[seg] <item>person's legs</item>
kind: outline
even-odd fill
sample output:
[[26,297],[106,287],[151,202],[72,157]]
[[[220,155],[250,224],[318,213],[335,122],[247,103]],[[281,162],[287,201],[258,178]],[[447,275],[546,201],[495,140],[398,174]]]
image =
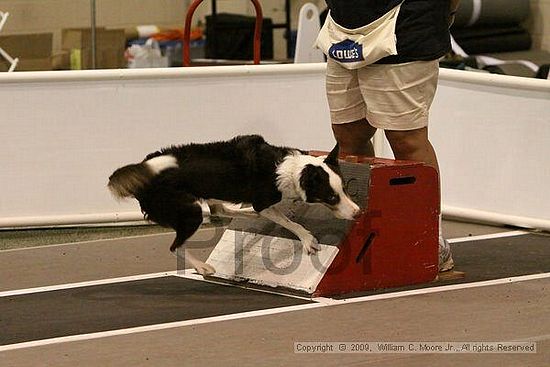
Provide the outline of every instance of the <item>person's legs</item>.
[[331,119],[333,133],[337,141],[340,145],[340,151],[345,154],[356,155],[363,155],[374,156],[372,144],[370,140],[377,130],[369,124],[365,118],[366,108],[357,77],[357,70],[349,70],[341,66],[330,58],[327,62],[326,85],[326,90]]
[[332,130],[337,142],[340,144],[340,151],[345,154],[354,155],[363,155],[373,157],[374,155],[374,149],[371,140],[377,129],[373,127],[364,119],[353,121],[354,122],[339,124],[332,124]]
[[[409,160],[422,162],[434,168],[439,173],[439,168],[435,151],[428,138],[428,127],[407,131],[398,131],[386,130],[385,135],[389,142],[396,159]],[[440,272],[451,270],[454,266],[450,247],[448,242],[443,238],[441,226],[441,215],[439,221],[439,268]]]
[[[435,151],[428,138],[428,120],[430,107],[437,88],[438,72],[438,62],[436,60],[429,62],[417,62],[394,65],[374,65],[358,70],[358,78],[361,90],[367,107],[366,116],[373,126],[383,129],[396,159],[419,161],[431,166],[439,173],[439,168]],[[454,268],[449,243],[442,237],[440,216],[439,221],[439,263],[440,271],[445,271]]]
[[434,168],[439,174],[439,168],[435,151],[428,138],[428,127],[423,127],[423,128],[405,131],[385,130],[385,134],[396,159],[417,161],[422,162]]
[[[389,142],[396,159],[409,160],[422,162],[434,168],[439,173],[439,168],[435,151],[428,138],[428,127],[407,131],[396,131],[386,130],[385,135]],[[450,247],[448,242],[443,238],[441,224],[441,215],[439,218],[439,268],[440,272],[451,270],[454,266]]]

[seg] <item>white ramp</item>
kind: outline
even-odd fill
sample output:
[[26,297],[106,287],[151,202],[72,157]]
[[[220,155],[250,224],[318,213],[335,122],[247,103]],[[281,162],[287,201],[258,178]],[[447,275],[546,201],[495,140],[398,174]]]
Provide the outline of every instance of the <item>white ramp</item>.
[[335,246],[321,245],[321,250],[315,255],[308,255],[304,250],[300,241],[283,238],[231,230],[226,230],[206,262],[216,269],[215,277],[235,281],[243,281],[264,286],[289,288],[312,294],[337,254],[339,249]]

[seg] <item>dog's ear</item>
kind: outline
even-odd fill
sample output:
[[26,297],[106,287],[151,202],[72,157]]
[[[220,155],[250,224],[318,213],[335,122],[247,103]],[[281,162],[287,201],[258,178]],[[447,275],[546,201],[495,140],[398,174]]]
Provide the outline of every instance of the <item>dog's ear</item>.
[[339,149],[339,145],[337,142],[335,146],[332,150],[326,158],[325,157],[324,163],[325,163],[330,166],[338,166]]
[[307,202],[314,202],[320,187],[329,182],[329,177],[327,173],[321,167],[312,165],[313,164],[308,164],[301,170],[300,181],[300,186],[303,191],[304,195],[302,199]]
[[308,191],[315,188],[319,183],[321,176],[322,169],[314,165],[308,164],[302,170],[300,177],[300,185],[302,189],[307,192]]

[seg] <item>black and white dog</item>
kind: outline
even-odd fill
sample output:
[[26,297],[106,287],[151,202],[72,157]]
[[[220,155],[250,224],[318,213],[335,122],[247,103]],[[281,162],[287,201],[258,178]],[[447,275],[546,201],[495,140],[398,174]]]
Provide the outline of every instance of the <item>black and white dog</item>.
[[[177,236],[169,249],[173,252],[197,231],[203,220],[201,203],[207,202],[213,214],[232,216],[262,216],[286,228],[298,237],[309,254],[315,253],[319,248],[317,241],[303,226],[289,220],[276,206],[283,200],[302,200],[309,203],[321,203],[329,207],[335,216],[342,219],[353,220],[361,211],[344,191],[338,164],[338,144],[327,157],[315,157],[297,149],[270,145],[260,135],[237,136],[230,141],[173,146],[148,155],[141,163],[128,165],[117,170],[110,176],[108,186],[112,193],[119,198],[132,197],[137,199],[147,219],[175,230]],[[215,269],[193,257],[186,251],[185,256],[196,270],[203,275],[213,274]],[[252,206],[239,209],[225,203],[246,203]]]

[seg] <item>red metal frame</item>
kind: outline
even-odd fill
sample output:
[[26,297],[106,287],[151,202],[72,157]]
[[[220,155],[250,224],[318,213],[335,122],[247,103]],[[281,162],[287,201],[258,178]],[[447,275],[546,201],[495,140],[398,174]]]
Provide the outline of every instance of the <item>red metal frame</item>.
[[[183,66],[190,66],[190,38],[191,22],[193,15],[197,8],[204,0],[194,0],[190,6],[186,15],[184,30],[183,49]],[[260,64],[261,38],[261,31],[263,19],[263,15],[261,6],[258,0],[251,0],[254,6],[256,14],[254,37],[254,64]]]

